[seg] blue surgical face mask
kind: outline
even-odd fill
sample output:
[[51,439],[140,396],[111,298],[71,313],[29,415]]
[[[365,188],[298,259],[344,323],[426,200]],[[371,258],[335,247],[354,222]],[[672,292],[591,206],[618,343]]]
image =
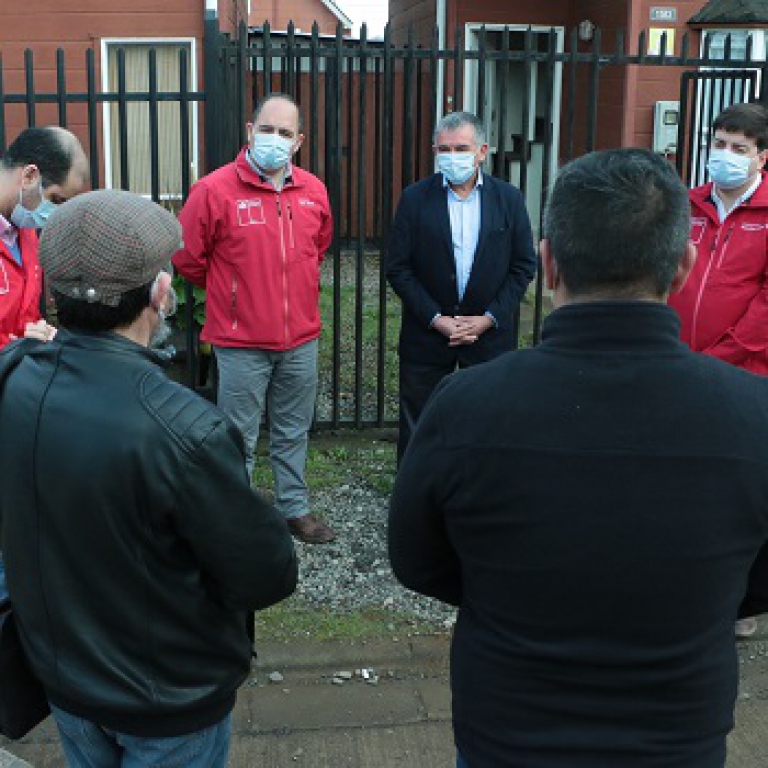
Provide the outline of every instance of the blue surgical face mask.
[[11,221],[17,228],[42,229],[47,220],[57,208],[55,204],[44,198],[42,188],[42,183],[40,183],[39,189],[41,200],[40,204],[34,209],[29,209],[24,206],[22,202],[23,189],[19,193],[19,201],[16,205],[11,215]]
[[438,169],[450,184],[462,184],[471,178],[476,168],[475,162],[476,156],[474,152],[440,152],[437,156]]
[[717,187],[727,190],[736,189],[744,185],[749,181],[752,158],[734,153],[724,149],[715,149],[711,151],[707,166],[710,177]]
[[284,167],[291,158],[294,145],[294,141],[282,137],[276,133],[261,133],[255,132],[250,150],[254,162],[261,168],[268,171],[275,171]]

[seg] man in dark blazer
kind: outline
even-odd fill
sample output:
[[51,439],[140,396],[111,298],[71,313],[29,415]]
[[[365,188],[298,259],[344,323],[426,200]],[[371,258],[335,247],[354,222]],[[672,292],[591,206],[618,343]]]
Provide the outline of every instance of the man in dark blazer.
[[687,191],[667,162],[643,149],[596,152],[570,164],[560,173],[548,205],[541,255],[555,310],[546,320],[541,345],[450,376],[436,391],[425,410],[398,473],[391,504],[389,542],[393,571],[406,586],[459,607],[451,658],[454,728],[460,767],[485,768],[723,768],[739,678],[732,626],[737,617],[768,611],[768,380],[689,350],[679,339],[679,319],[664,302],[670,291],[680,290],[693,264]]
[[456,111],[443,117],[434,131],[434,147],[439,172],[407,188],[400,199],[390,236],[387,260],[387,278],[404,305],[399,347],[400,369],[400,424],[397,459],[401,459],[414,427],[430,395],[442,378],[456,369],[489,360],[515,347],[515,312],[535,272],[536,259],[529,220],[521,193],[508,183],[482,173],[481,166],[488,152],[483,125],[474,114]]

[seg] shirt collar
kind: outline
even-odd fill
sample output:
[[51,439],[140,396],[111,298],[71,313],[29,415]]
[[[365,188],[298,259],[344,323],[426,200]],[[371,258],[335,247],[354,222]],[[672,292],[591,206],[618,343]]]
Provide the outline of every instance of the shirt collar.
[[730,211],[726,211],[726,207],[724,202],[718,193],[715,184],[712,185],[711,192],[711,197],[720,215],[721,220],[724,220],[728,214],[732,213],[735,209],[749,200],[754,194],[763,181],[762,173],[758,175],[754,182],[750,187],[736,202]]
[[13,246],[16,244],[18,237],[18,229],[3,216],[0,214],[0,240],[7,245]]
[[[474,188],[482,187],[483,183],[483,174],[482,170],[478,165],[478,176]],[[445,176],[446,175],[441,174],[442,178],[442,184],[443,188],[449,188],[449,183]]]
[[[246,149],[245,154],[247,160],[250,166],[258,175],[262,182],[273,183],[272,179],[266,175],[262,171],[253,159],[251,155],[250,149]],[[289,161],[285,168],[283,179],[283,186],[289,181],[292,180],[292,165]]]

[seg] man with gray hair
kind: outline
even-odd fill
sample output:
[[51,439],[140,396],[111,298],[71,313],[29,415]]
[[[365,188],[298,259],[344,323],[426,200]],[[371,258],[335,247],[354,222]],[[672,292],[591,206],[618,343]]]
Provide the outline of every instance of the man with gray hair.
[[738,681],[732,629],[736,617],[768,611],[768,381],[691,351],[679,339],[679,320],[664,300],[682,287],[694,262],[687,191],[667,161],[643,149],[595,152],[569,164],[560,172],[549,202],[541,251],[546,283],[553,292],[554,312],[546,319],[541,345],[452,376],[435,393],[423,415],[396,479],[390,514],[390,556],[395,573],[406,586],[459,607],[451,658],[454,728],[460,766],[472,768],[724,768]]
[[400,199],[389,240],[386,270],[389,282],[402,301],[403,309],[399,348],[400,415],[398,459],[402,457],[413,430],[430,395],[442,378],[456,369],[487,361],[515,347],[515,313],[535,270],[536,261],[529,220],[521,193],[509,183],[482,173],[481,166],[489,150],[482,122],[470,112],[455,112],[442,117],[435,130],[433,147],[439,172],[407,188]]
[[118,191],[97,191],[78,197],[52,214],[41,236],[40,259],[56,299],[61,328],[53,341],[17,340],[0,353],[0,543],[6,563],[10,595],[24,650],[48,697],[70,768],[158,767],[225,768],[236,692],[250,670],[251,646],[245,627],[246,613],[288,597],[296,585],[297,565],[292,540],[284,519],[252,490],[244,468],[244,445],[236,426],[216,407],[166,377],[149,345],[176,304],[167,265],[181,242],[181,230],[173,214],[136,194]]

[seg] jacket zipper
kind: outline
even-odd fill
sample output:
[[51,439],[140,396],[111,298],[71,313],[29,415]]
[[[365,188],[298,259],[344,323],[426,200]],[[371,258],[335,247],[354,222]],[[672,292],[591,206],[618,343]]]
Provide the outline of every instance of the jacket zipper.
[[232,279],[231,309],[232,323],[232,329],[234,330],[238,328],[237,309],[237,294],[238,286],[237,275],[235,274]]
[[290,203],[286,203],[287,213],[288,211],[289,233],[289,240],[291,249],[295,249],[292,209]]
[[708,264],[701,282],[694,307],[691,330],[691,348],[697,352],[696,338],[697,334],[697,328],[699,312],[704,290],[710,274],[714,260],[715,254],[719,244],[721,231],[718,231],[710,251]]
[[720,255],[717,264],[717,268],[720,268],[724,260],[728,247],[735,225],[732,223],[726,235]]
[[283,224],[282,210],[281,207],[280,197],[278,194],[277,201],[277,209],[280,237],[280,246],[282,263],[283,283],[284,321],[284,337],[286,345],[289,342],[288,291],[287,262]]

